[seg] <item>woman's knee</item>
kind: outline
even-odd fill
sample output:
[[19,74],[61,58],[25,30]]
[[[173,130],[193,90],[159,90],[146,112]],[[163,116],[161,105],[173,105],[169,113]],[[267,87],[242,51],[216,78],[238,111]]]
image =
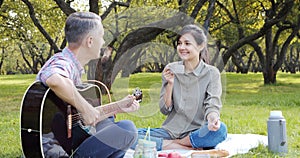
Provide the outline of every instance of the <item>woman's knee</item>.
[[215,139],[214,143],[215,142],[214,146],[215,146],[223,141],[227,138],[227,127],[225,123],[221,122],[221,123],[220,127],[218,131],[217,130],[215,135]]
[[217,131],[209,131],[206,126],[193,132],[188,136],[190,136],[190,140],[193,147],[194,148],[199,148],[214,147],[218,144],[225,140],[227,137],[227,128],[226,126],[222,121],[220,127]]
[[219,131],[222,136],[223,136],[223,140],[225,140],[227,137],[227,133],[228,133],[226,124],[222,122],[221,123]]

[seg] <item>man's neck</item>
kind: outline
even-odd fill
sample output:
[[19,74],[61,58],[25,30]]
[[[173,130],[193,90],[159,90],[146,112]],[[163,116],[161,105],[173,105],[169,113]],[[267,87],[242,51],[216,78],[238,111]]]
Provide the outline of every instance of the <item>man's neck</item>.
[[83,67],[85,65],[88,63],[88,60],[86,60],[83,52],[85,51],[80,47],[75,47],[77,48],[69,46],[67,48],[71,51]]

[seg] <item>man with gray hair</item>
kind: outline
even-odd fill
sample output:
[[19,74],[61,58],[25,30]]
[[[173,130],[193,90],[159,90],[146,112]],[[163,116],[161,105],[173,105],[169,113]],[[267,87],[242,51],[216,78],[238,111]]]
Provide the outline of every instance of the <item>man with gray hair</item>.
[[44,65],[39,72],[36,79],[48,87],[60,98],[64,101],[72,105],[82,116],[84,124],[95,127],[96,132],[83,141],[78,148],[68,152],[69,156],[78,157],[123,157],[126,151],[137,139],[137,133],[135,125],[130,120],[124,120],[117,122],[114,121],[112,116],[117,113],[124,112],[132,112],[139,109],[139,104],[132,95],[127,96],[123,99],[129,101],[119,105],[118,108],[108,111],[98,107],[93,107],[77,90],[76,86],[81,85],[81,77],[84,71],[83,66],[93,59],[99,58],[100,54],[100,50],[104,43],[104,31],[101,19],[98,15],[90,12],[75,12],[67,18],[65,26],[65,36],[68,44],[69,45],[60,52],[53,55]]

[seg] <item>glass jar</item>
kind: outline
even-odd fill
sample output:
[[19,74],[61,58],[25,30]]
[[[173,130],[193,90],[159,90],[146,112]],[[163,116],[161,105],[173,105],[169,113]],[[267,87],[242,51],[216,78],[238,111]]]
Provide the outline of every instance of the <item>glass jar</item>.
[[133,157],[136,158],[143,158],[143,144],[144,140],[140,139],[139,138],[138,143],[135,148],[135,151]]
[[144,141],[143,144],[143,158],[157,158],[156,142],[152,141]]

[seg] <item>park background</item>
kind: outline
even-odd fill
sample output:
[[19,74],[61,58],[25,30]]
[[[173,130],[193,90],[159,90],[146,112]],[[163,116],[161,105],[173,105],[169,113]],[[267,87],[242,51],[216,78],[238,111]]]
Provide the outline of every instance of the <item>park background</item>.
[[[230,133],[253,133],[267,135],[266,121],[271,110],[282,110],[287,120],[289,151],[288,157],[299,157],[300,140],[299,115],[299,98],[300,82],[298,73],[300,68],[299,60],[300,52],[299,35],[300,23],[299,0],[286,0],[282,1],[270,0],[263,1],[249,0],[238,1],[234,0],[133,0],[122,1],[88,0],[81,1],[71,0],[0,0],[1,35],[0,42],[0,96],[1,136],[0,157],[21,157],[19,117],[22,97],[27,88],[34,80],[35,75],[48,58],[65,46],[66,42],[63,36],[63,28],[66,17],[74,11],[91,11],[100,15],[104,23],[106,45],[114,49],[110,52],[105,49],[101,50],[101,58],[90,62],[85,68],[87,72],[83,79],[95,79],[107,84],[116,101],[118,96],[115,87],[126,93],[130,89],[138,86],[144,89],[146,95],[144,104],[147,104],[147,94],[158,93],[161,81],[160,73],[166,64],[178,60],[175,48],[176,33],[183,25],[194,23],[206,29],[209,40],[209,49],[211,53],[211,64],[217,66],[222,73],[223,89],[223,101],[222,118],[228,126]],[[152,115],[139,114],[131,115],[120,115],[119,119],[131,119],[136,123],[137,127],[160,126],[164,117],[155,111]],[[264,147],[260,147],[247,155],[250,157],[277,157]],[[126,79],[127,87],[120,86]],[[148,99],[152,99],[149,94]]]

